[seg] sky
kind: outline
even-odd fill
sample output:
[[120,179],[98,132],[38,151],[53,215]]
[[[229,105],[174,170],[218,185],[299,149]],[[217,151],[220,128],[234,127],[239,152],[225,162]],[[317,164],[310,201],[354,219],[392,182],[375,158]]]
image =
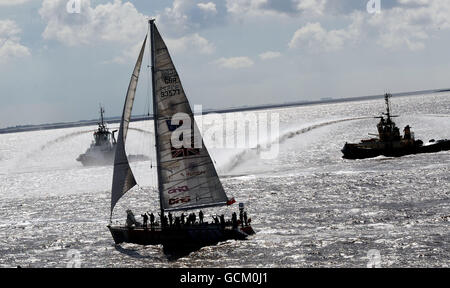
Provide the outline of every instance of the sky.
[[[64,122],[98,118],[99,104],[104,105],[108,117],[121,115],[126,91],[139,50],[148,28],[147,20],[153,17],[169,49],[191,105],[203,105],[203,109],[218,109],[240,106],[347,97],[450,87],[450,1],[427,0],[174,0],[0,0],[0,128],[19,125]],[[134,114],[141,115],[148,111],[151,90],[147,67],[149,61],[146,53],[137,91]]]

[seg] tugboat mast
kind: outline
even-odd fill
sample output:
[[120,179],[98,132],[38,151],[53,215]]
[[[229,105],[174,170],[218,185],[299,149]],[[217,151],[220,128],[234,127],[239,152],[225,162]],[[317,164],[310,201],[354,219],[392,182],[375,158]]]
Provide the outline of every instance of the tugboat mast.
[[103,107],[101,106],[100,105],[101,120],[101,124],[103,127],[104,123],[104,119],[103,115],[105,111]]
[[387,118],[387,119],[390,123],[391,118],[390,113],[390,105],[389,98],[393,97],[392,96],[391,94],[387,93],[385,95],[385,99],[387,114],[386,112]]

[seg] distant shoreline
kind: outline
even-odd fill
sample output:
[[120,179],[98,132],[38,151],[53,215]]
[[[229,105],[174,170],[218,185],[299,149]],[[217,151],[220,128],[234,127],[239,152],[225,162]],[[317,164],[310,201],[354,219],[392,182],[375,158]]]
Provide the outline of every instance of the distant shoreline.
[[[212,109],[203,111],[203,115],[214,113],[227,113],[244,111],[248,111],[268,109],[273,109],[287,107],[303,106],[332,103],[351,102],[357,101],[379,99],[384,97],[384,93],[379,95],[361,96],[356,97],[338,98],[322,98],[321,100],[309,101],[300,101],[277,104],[268,104],[252,106],[245,106],[221,109]],[[32,131],[57,129],[98,125],[98,119],[93,120],[84,120],[72,122],[55,123],[49,124],[26,125],[22,125],[0,129],[0,134],[23,132]],[[423,94],[432,94],[437,93],[450,92],[450,88],[448,89],[437,89],[416,91],[410,92],[392,93],[393,97],[413,96]],[[153,119],[153,115],[143,115],[139,116],[133,116],[131,122],[147,120]],[[120,123],[121,117],[110,117],[104,119],[108,123]]]

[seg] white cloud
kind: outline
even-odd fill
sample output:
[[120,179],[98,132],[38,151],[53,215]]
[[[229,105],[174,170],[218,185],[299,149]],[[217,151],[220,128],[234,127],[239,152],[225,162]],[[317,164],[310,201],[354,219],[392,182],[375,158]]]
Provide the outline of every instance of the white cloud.
[[268,51],[260,54],[259,53],[259,57],[263,60],[267,60],[277,58],[281,56],[281,53],[280,52]]
[[[406,47],[411,50],[420,50],[425,48],[427,39],[429,39],[430,35],[437,31],[450,29],[450,1],[428,0],[400,0],[399,3],[404,5],[387,10],[372,17],[368,20],[368,24],[372,27],[377,29],[379,35],[377,43],[385,48],[399,48]],[[416,4],[421,6],[411,6],[411,4]]]
[[[197,34],[193,34],[184,37],[178,38],[167,38],[164,40],[171,54],[182,53],[188,51],[192,51],[192,53],[207,54],[212,54],[215,50],[215,46],[206,39]],[[139,42],[132,47],[124,50],[120,56],[115,57],[111,60],[105,61],[102,63],[107,64],[112,63],[123,64],[132,63],[136,58],[142,46],[142,42]]]
[[21,32],[21,30],[14,21],[10,20],[0,20],[0,63],[3,63],[13,58],[19,58],[29,56],[31,55],[29,48],[21,44],[20,43],[20,37],[18,36]]
[[314,15],[322,15],[328,0],[282,0],[284,1],[276,0],[226,0],[226,6],[229,13],[240,16],[273,16],[277,15],[280,16],[297,15],[300,13],[304,13]]
[[145,35],[147,27],[146,22],[148,17],[138,12],[134,5],[129,2],[124,2],[117,0],[92,7],[89,0],[81,0],[81,13],[68,13],[66,9],[67,0],[44,0],[39,12],[43,20],[48,23],[43,33],[43,38],[56,40],[68,46],[89,45],[103,41],[107,42],[128,43],[135,43],[140,40]]
[[297,5],[297,9],[300,11],[309,11],[313,13],[314,14],[322,15],[324,11],[327,0],[298,0],[296,1],[295,1]]
[[0,0],[0,6],[8,6],[19,5],[24,3],[34,1],[32,0]]
[[354,41],[361,35],[360,31],[364,17],[359,13],[355,13],[351,15],[352,23],[345,29],[325,30],[319,22],[313,23],[308,23],[296,31],[288,45],[291,48],[308,48],[311,52],[330,51],[334,51],[342,49],[347,41]]
[[209,13],[216,14],[217,14],[216,4],[212,2],[207,2],[209,3],[198,3],[197,6],[202,10]]
[[216,23],[220,23],[223,19],[224,15],[220,13],[215,3],[211,1],[207,2],[199,2],[195,0],[174,0],[170,7],[166,7],[162,13],[157,16],[158,22],[159,24],[164,26],[167,33],[171,34],[192,33],[192,32],[206,27],[210,27]]
[[245,68],[253,66],[254,62],[248,57],[235,57],[225,58],[223,57],[213,62],[221,67],[225,68],[234,69]]
[[139,54],[140,50],[142,46],[142,42],[139,42],[129,48],[125,48],[120,56],[115,57],[111,60],[104,61],[103,64],[108,64],[112,63],[121,64],[125,64],[134,63],[136,60]]
[[215,50],[215,46],[206,39],[200,36],[200,35],[196,33],[191,35],[186,36],[176,39],[172,39],[170,38],[165,41],[167,44],[169,51],[176,53],[184,52],[184,51],[188,50],[200,53],[201,54],[212,54]]

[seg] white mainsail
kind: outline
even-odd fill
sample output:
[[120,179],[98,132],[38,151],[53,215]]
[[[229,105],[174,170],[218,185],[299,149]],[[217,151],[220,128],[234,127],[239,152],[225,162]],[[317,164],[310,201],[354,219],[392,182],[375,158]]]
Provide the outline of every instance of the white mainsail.
[[191,123],[191,135],[194,135],[193,131],[198,131],[189,103],[184,91],[178,74],[172,61],[167,48],[153,21],[150,21],[152,35],[153,97],[156,144],[158,179],[161,207],[161,211],[183,210],[214,206],[226,205],[228,200],[210,156],[202,140],[199,148],[195,148],[192,141],[190,147],[178,147],[172,143],[171,137],[173,132],[180,128],[183,123],[173,117],[177,112],[187,115]]
[[125,149],[125,143],[134,100],[144,53],[147,37],[146,37],[143,44],[130,81],[125,102],[122,116],[119,131],[115,154],[113,178],[111,198],[111,214],[118,200],[129,190],[137,184],[129,164]]

